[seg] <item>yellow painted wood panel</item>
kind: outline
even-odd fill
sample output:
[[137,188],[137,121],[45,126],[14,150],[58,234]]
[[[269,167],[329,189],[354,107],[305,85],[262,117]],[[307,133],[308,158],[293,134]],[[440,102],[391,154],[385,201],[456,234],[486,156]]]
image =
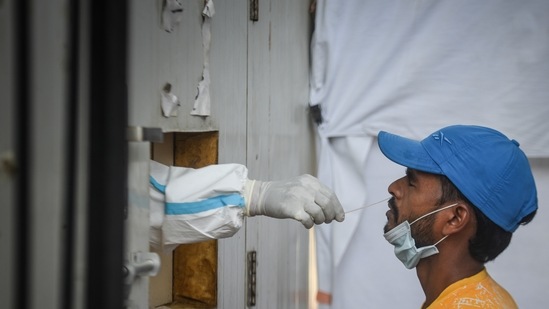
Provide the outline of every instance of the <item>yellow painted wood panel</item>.
[[[192,244],[187,244],[181,245],[174,251],[173,270],[173,292],[174,302],[190,304],[193,300],[199,305],[190,306],[187,308],[203,308],[203,305],[215,307],[217,303],[217,241],[213,240]],[[198,133],[176,133],[175,138],[174,149],[175,165],[180,166],[198,168],[218,163],[218,142],[219,136],[218,132],[200,132]]]

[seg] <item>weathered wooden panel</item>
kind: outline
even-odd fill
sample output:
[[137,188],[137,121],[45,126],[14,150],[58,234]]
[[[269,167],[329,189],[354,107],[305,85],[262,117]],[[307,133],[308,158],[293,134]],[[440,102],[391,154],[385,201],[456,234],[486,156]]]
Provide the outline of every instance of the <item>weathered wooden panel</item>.
[[[171,32],[165,31],[162,26],[162,5],[164,1],[132,1],[130,7],[129,60],[129,73],[130,125],[161,127],[165,132],[174,131],[188,131],[210,129],[212,125],[212,117],[206,118],[196,117],[189,114],[194,104],[194,100],[198,83],[202,77],[203,53],[201,32],[203,0],[183,1],[184,8],[180,24]],[[161,92],[166,83],[171,84],[171,92],[179,98],[181,105],[178,111],[178,117],[163,117],[161,110]]]
[[[248,107],[248,163],[251,178],[274,180],[284,179],[304,173],[314,173],[315,160],[312,128],[308,113],[308,50],[310,39],[310,16],[308,10],[309,1],[272,0],[259,2],[259,20],[249,24]],[[258,308],[308,308],[308,233],[300,223],[290,220],[276,220],[261,217],[248,219],[247,240],[247,251],[256,250],[258,259],[256,304]]]
[[[202,75],[203,53],[201,29],[203,0],[183,2],[184,10],[182,22],[171,34],[161,30],[161,1],[149,2],[132,2],[130,34],[130,101],[133,105],[130,111],[130,125],[161,127],[166,132],[219,131],[218,163],[245,163],[250,169],[250,177],[258,179],[280,179],[314,171],[313,138],[307,111],[308,91],[308,48],[310,33],[310,17],[308,11],[308,1],[260,1],[259,20],[255,22],[249,20],[248,0],[215,1],[216,12],[211,21],[210,71],[211,75],[211,117],[198,117],[189,115],[196,93],[196,87]],[[298,223],[288,220],[275,220],[268,218],[252,218],[235,236],[218,241],[218,308],[244,308],[246,298],[246,251],[259,248],[259,298],[262,308],[276,308],[307,307],[307,231]],[[163,118],[160,108],[160,91],[166,83],[172,84],[172,92],[182,101],[178,117]],[[195,156],[189,163],[202,164],[201,156]]]

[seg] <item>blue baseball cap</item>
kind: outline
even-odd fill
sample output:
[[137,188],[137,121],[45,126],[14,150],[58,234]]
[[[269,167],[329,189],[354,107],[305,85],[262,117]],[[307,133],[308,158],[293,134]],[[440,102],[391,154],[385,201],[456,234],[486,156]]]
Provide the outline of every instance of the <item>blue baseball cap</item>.
[[425,172],[444,175],[459,189],[461,193],[483,213],[495,223],[506,231],[513,232],[517,229],[522,219],[537,209],[537,193],[535,183],[527,157],[519,147],[519,142],[511,140],[501,133],[491,128],[469,125],[455,125],[443,128],[431,134],[421,141],[417,141],[382,131],[378,135],[378,144],[383,154],[392,161],[400,165]]

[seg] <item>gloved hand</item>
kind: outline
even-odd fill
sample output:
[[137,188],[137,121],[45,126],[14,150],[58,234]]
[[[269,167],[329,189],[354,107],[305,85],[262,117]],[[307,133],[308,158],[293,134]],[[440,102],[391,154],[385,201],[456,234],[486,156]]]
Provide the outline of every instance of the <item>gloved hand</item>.
[[316,178],[310,175],[305,174],[285,181],[269,181],[247,180],[244,194],[246,201],[246,215],[250,216],[263,215],[275,218],[290,218],[299,221],[307,228],[311,228],[314,224],[329,223],[334,219],[339,222],[343,221],[345,216],[344,211],[334,192],[324,185]]

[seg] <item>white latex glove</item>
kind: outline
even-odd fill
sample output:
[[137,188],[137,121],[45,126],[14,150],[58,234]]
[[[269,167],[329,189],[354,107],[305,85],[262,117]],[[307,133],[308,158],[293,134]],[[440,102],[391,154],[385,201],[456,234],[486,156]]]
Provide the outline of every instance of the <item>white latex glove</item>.
[[316,178],[310,175],[305,174],[288,180],[278,181],[268,181],[248,180],[245,187],[246,209],[246,215],[250,216],[263,215],[279,219],[288,218],[294,219],[300,222],[307,228],[311,228],[314,224],[329,223],[334,219],[339,222],[343,221],[345,216],[344,211],[334,192],[324,185]]

